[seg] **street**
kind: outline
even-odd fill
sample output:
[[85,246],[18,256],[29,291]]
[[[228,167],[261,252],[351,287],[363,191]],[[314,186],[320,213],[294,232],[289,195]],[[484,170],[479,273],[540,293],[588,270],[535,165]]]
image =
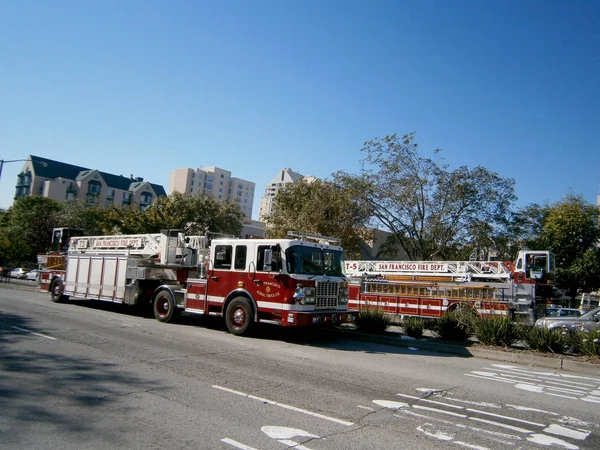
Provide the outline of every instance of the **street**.
[[517,365],[487,360],[349,340],[334,332],[294,332],[262,325],[253,337],[239,338],[224,332],[219,320],[184,317],[179,324],[161,324],[145,312],[107,303],[78,301],[55,305],[46,294],[0,287],[0,449],[273,449],[468,449],[534,448],[600,449],[600,377]]

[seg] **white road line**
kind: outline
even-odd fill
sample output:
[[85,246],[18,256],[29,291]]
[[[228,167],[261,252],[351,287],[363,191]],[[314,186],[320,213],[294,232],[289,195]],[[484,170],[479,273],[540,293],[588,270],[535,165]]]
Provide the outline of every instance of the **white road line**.
[[12,326],[13,329],[15,329],[41,337],[51,340],[57,340],[57,338],[56,338],[39,333],[29,330],[15,326]]
[[531,434],[534,432],[533,431],[518,427],[493,421],[488,420],[469,416],[468,418],[475,421],[485,423],[496,426],[527,434]]
[[252,399],[253,400],[259,400],[264,403],[274,406],[276,406],[304,414],[319,418],[333,422],[352,427],[353,423],[318,413],[299,408],[289,405],[271,400],[259,398],[243,392],[216,385],[212,385],[213,388]]
[[251,447],[228,438],[222,438],[221,441],[232,446],[242,450],[258,450],[257,448]]
[[484,379],[490,381],[494,381],[508,383],[513,384],[516,382],[513,380],[506,380],[495,377],[485,376],[470,374],[465,374],[465,376],[471,377]]
[[533,372],[529,370],[524,369],[517,366],[499,365],[494,364],[492,367],[496,367],[502,369],[512,370],[514,371],[521,372],[529,374],[534,374],[542,376],[551,376],[561,378],[576,379],[594,381],[592,382],[600,383],[600,378],[595,378],[576,375],[565,374],[563,373],[557,374],[549,372]]
[[413,408],[421,410],[424,410],[439,413],[461,418],[467,418],[468,416],[464,414],[455,413],[450,411],[446,411],[439,409],[423,406],[417,405],[413,405]]
[[547,427],[545,426],[547,425],[538,423],[520,419],[498,414],[493,413],[475,409],[467,408],[467,411],[474,412],[481,414],[504,419],[531,425],[542,427]]
[[448,404],[443,402],[426,399],[414,396],[407,395],[399,393],[395,395],[402,397],[416,400],[429,403],[441,405],[456,409],[462,410],[465,408],[464,407],[456,405]]
[[360,405],[357,405],[358,408],[365,409],[365,410],[374,411],[374,408],[369,407]]

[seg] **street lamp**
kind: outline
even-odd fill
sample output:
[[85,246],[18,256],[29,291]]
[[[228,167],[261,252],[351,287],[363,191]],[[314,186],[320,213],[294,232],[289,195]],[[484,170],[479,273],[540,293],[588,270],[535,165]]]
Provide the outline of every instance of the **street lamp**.
[[1,178],[3,166],[5,163],[22,162],[31,161],[33,164],[33,162],[37,162],[43,166],[47,166],[47,163],[39,161],[33,161],[33,160],[29,158],[30,159],[24,159],[6,160],[0,159],[0,180]]

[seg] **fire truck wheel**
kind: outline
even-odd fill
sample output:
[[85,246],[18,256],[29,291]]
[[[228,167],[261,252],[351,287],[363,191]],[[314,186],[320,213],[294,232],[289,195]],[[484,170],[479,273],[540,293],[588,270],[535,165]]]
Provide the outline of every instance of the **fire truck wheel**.
[[179,315],[179,309],[176,307],[174,298],[170,291],[166,290],[161,290],[155,297],[153,304],[153,309],[155,318],[159,321],[165,323],[172,322],[176,321]]
[[64,284],[61,278],[56,278],[52,283],[50,288],[51,300],[56,303],[64,301],[69,298],[63,294],[64,290]]
[[228,331],[232,334],[240,336],[248,333],[253,323],[253,315],[251,306],[247,298],[243,297],[236,297],[228,305],[226,311],[225,320]]

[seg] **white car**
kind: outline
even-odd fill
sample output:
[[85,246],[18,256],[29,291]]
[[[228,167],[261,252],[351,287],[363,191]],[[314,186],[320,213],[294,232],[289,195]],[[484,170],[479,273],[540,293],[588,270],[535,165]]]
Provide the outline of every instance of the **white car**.
[[9,276],[12,278],[24,279],[26,274],[28,273],[28,270],[24,268],[15,268],[10,271]]
[[41,271],[37,269],[35,269],[25,274],[25,279],[27,280],[34,281],[38,281]]

